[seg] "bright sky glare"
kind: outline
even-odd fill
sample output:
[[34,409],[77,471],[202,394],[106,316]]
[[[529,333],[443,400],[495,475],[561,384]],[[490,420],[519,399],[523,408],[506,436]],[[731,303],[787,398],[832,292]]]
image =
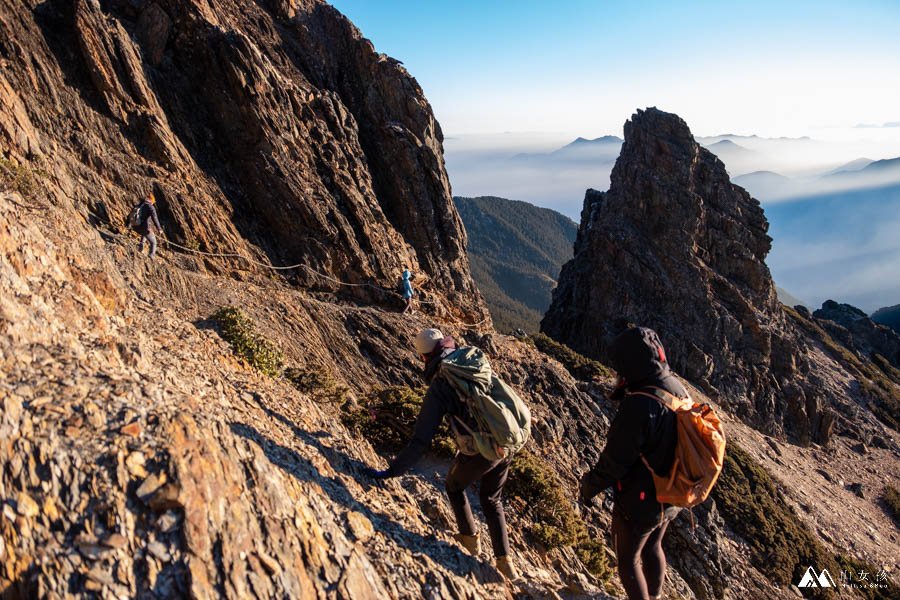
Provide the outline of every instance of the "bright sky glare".
[[832,1],[759,0],[752,2],[695,1],[689,2],[563,0],[551,3],[540,0],[336,0],[332,3],[352,20],[379,50],[402,61],[423,87],[447,135],[513,132],[575,133],[586,137],[621,133],[621,126],[637,107],[655,106],[682,116],[696,134],[741,133],[768,136],[827,135],[827,129],[900,120],[900,2],[889,0]]

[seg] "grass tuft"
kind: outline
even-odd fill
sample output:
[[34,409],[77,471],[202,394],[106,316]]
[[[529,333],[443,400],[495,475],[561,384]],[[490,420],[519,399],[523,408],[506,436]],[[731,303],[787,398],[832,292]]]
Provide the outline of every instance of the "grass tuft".
[[212,318],[217,324],[221,335],[231,346],[234,352],[262,373],[273,377],[280,374],[284,363],[284,357],[280,350],[272,343],[264,338],[258,333],[252,320],[240,309],[233,307],[225,307],[218,310]]
[[563,344],[554,340],[545,334],[539,333],[533,335],[528,338],[539,351],[561,363],[575,379],[588,381],[598,378],[610,378],[615,376],[613,371],[598,361],[586,357]]
[[45,174],[39,169],[32,168],[24,164],[0,157],[0,185],[6,187],[15,191],[23,197],[28,198],[34,197],[40,191],[40,180]]
[[[352,431],[364,437],[379,451],[397,452],[403,449],[412,437],[415,425],[426,391],[424,387],[393,386],[377,390],[362,400],[359,406],[345,406],[342,421]],[[450,435],[449,427],[444,422],[436,435],[432,450],[435,454],[446,457],[453,456],[456,450]]]
[[889,510],[889,513],[896,525],[900,528],[900,491],[894,487],[889,485],[885,487],[883,494],[883,499]]
[[577,515],[570,499],[565,496],[562,483],[557,475],[545,461],[528,451],[520,451],[513,458],[505,491],[512,501],[516,503],[531,523],[529,533],[548,550],[571,546],[589,571],[605,582],[609,581],[613,573],[608,563],[603,541],[591,539],[583,520]]
[[330,371],[323,368],[307,366],[302,368],[292,367],[285,369],[284,376],[296,389],[311,396],[316,402],[331,403],[341,403],[347,399],[349,390],[345,384],[334,377]]

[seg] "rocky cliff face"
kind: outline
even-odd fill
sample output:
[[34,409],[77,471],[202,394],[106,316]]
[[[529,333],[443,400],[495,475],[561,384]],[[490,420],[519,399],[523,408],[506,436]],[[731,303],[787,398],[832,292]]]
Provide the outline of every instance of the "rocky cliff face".
[[865,358],[871,358],[877,354],[887,360],[893,367],[900,368],[900,335],[888,326],[876,323],[866,313],[851,305],[838,303],[829,299],[818,309],[811,314],[822,323],[833,337]]
[[[578,476],[598,456],[613,409],[603,398],[613,381],[578,382],[556,361],[525,342],[492,333],[471,280],[441,161],[439,129],[413,80],[393,61],[376,53],[344,17],[320,2],[0,0],[0,552],[0,594],[5,598],[563,598],[607,598],[622,591],[594,574],[608,571],[608,510],[574,511]],[[379,389],[420,386],[420,362],[408,346],[416,330],[433,325],[487,350],[497,371],[523,394],[536,416],[529,468],[510,486],[508,519],[523,578],[513,584],[502,582],[487,553],[468,557],[454,541],[442,483],[448,460],[431,454],[412,476],[374,486],[361,469],[386,464],[368,437],[346,421],[347,414],[368,415],[366,425],[392,421],[367,412]],[[879,565],[897,554],[887,517],[836,477],[789,480],[790,473],[815,473],[825,458],[820,448],[783,448],[730,419],[729,428],[767,469],[782,469],[784,495],[840,548]],[[771,582],[746,556],[746,548],[712,507],[699,514],[702,532],[694,535],[686,521],[676,524],[668,589],[682,598],[778,597],[787,581]],[[282,369],[266,376],[235,354],[210,316],[226,305],[240,308],[264,339],[283,354]],[[119,224],[135,195],[154,188],[168,235],[188,250],[166,247],[150,262]],[[430,301],[412,316],[385,309],[375,285],[391,286],[395,269],[408,260]],[[865,438],[865,465],[853,479],[868,493],[884,480],[900,477],[891,436]],[[843,474],[858,466],[856,452],[842,443],[828,449]],[[573,539],[551,545],[546,536],[549,524],[569,536],[584,519],[577,551]],[[305,265],[280,277],[236,254],[264,263]],[[525,496],[542,492],[543,514]]]
[[[411,267],[422,289],[431,291],[438,308],[475,321],[487,316],[469,274],[464,232],[452,202],[442,154],[442,132],[417,83],[398,62],[376,52],[349,21],[324,2],[224,2],[141,1],[53,0],[46,2],[3,2],[0,35],[5,67],[0,82],[6,107],[0,123],[5,155],[44,161],[47,173],[86,217],[89,211],[119,224],[136,198],[151,189],[157,193],[164,227],[172,240],[193,249],[246,255],[276,265],[302,265],[283,274],[300,284],[338,291],[334,280],[392,288],[404,265]],[[361,285],[342,289],[364,298],[379,299],[377,288]],[[234,260],[234,267],[247,268],[244,261]]]
[[[773,433],[787,431],[804,440],[826,441],[835,426],[831,403],[845,404],[847,396],[859,397],[847,383],[847,371],[830,360],[820,360],[815,344],[805,338],[781,308],[765,259],[771,244],[762,207],[745,190],[732,184],[722,162],[695,142],[685,122],[676,116],[653,108],[637,112],[625,126],[625,141],[607,192],[587,191],[573,260],[565,265],[541,329],[587,355],[605,359],[608,341],[624,321],[638,323],[658,329],[676,370],[756,426]],[[839,426],[850,425],[838,417]]]

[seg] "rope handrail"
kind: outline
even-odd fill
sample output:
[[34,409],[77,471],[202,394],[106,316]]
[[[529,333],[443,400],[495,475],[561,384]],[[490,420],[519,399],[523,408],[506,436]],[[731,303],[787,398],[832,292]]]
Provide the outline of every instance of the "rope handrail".
[[[370,287],[395,296],[401,296],[393,290],[368,282],[360,283],[344,282],[322,273],[303,263],[285,266],[277,266],[261,262],[250,258],[242,254],[233,252],[217,253],[202,251],[187,247],[171,241],[160,235],[162,242],[170,246],[193,254],[215,258],[237,258],[260,267],[278,271],[283,270],[289,270],[301,268],[314,275],[341,286],[352,287]],[[461,325],[465,327],[476,327],[485,323],[490,319],[489,315],[478,322],[470,324],[454,319],[456,325]],[[111,224],[108,218],[104,218],[89,210],[86,212],[102,223]],[[128,240],[128,236],[123,236],[107,229],[105,233],[118,239]],[[433,301],[419,301],[420,304],[437,304]]]

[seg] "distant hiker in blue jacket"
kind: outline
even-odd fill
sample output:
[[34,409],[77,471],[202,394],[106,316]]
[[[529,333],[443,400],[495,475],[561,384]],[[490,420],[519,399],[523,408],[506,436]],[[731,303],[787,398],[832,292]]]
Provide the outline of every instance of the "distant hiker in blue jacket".
[[411,282],[411,274],[407,267],[405,268],[402,274],[401,290],[405,305],[402,313],[405,314],[411,311],[412,307],[414,291]]

